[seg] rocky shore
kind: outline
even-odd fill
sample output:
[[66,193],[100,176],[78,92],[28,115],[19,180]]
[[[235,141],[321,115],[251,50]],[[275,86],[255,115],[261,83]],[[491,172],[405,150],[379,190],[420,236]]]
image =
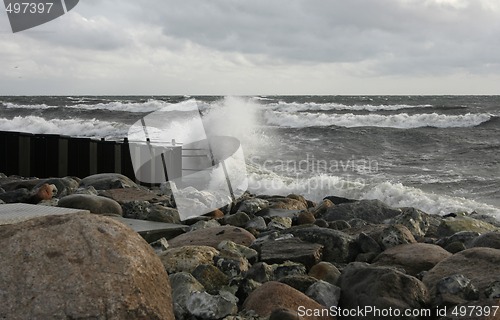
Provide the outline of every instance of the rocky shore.
[[[392,208],[377,200],[356,200],[331,196],[316,204],[300,195],[274,196],[246,194],[231,205],[181,222],[171,193],[163,188],[146,188],[119,174],[101,174],[82,178],[71,177],[44,179],[0,175],[0,203],[22,203],[87,210],[92,213],[41,217],[14,224],[0,225],[0,319],[223,319],[227,320],[352,319],[500,319],[500,222],[487,215],[454,212],[444,216],[431,215],[414,208]],[[155,234],[155,238],[143,238],[113,217],[119,217],[169,223],[179,226],[179,233]]]

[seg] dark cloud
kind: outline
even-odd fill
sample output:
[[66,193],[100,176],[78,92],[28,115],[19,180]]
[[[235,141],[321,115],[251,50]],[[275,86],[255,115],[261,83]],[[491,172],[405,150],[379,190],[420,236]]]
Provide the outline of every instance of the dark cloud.
[[391,65],[394,64],[394,72],[418,72],[471,67],[479,71],[486,65],[499,64],[497,52],[500,48],[498,37],[500,33],[499,12],[482,6],[480,1],[470,1],[463,7],[434,3],[430,1],[366,0],[333,1],[315,0],[284,0],[264,1],[222,0],[208,1],[185,0],[181,1],[164,1],[159,7],[143,6],[151,11],[142,11],[140,16],[162,26],[164,35],[191,42],[217,50],[250,54],[262,54],[272,59],[294,62],[351,63],[369,60],[378,61],[378,71],[391,73]]

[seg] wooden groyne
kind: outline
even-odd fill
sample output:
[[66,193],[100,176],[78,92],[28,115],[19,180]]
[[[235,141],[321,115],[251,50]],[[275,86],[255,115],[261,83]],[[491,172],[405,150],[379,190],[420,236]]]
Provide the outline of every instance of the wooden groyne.
[[9,175],[18,175],[26,177],[40,177],[38,178],[72,176],[85,177],[92,174],[113,172],[122,174],[134,180],[135,176],[131,160],[129,143],[126,138],[121,141],[108,141],[104,139],[78,138],[61,135],[47,134],[34,134],[18,132],[0,131],[0,172]]

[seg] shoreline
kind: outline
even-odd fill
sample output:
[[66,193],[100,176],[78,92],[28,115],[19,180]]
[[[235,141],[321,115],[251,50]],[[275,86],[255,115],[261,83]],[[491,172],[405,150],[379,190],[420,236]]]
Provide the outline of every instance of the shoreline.
[[[316,203],[296,194],[285,196],[255,195],[246,193],[233,204],[201,216],[182,221],[174,207],[175,199],[166,190],[148,189],[119,174],[100,174],[81,178],[70,177],[45,179],[32,179],[0,175],[0,199],[10,203],[26,203],[89,210],[91,219],[100,219],[104,215],[168,223],[186,227],[179,235],[166,235],[149,241],[166,273],[172,286],[170,293],[173,304],[170,310],[178,320],[193,317],[204,319],[287,319],[294,314],[309,319],[333,319],[332,313],[322,314],[304,310],[346,309],[367,306],[383,309],[434,310],[431,319],[449,319],[435,310],[470,305],[498,305],[500,297],[500,222],[490,216],[473,213],[464,214],[456,213],[443,216],[429,214],[414,208],[393,208],[378,200],[353,200],[332,195]],[[0,231],[15,228],[15,224],[0,226]],[[25,222],[50,220],[46,216]],[[0,315],[13,313],[0,307]],[[270,296],[287,298],[270,300]],[[401,281],[407,284],[400,288]]]

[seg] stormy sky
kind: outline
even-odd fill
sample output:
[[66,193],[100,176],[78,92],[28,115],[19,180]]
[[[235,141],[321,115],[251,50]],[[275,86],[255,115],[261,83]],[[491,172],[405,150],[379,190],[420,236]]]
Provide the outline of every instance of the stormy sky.
[[161,95],[184,94],[190,95],[359,94],[500,94],[500,0],[237,0],[155,0],[81,0],[74,9],[58,19],[29,30],[13,34],[5,11],[0,12],[0,95],[33,95],[44,94],[79,95]]

